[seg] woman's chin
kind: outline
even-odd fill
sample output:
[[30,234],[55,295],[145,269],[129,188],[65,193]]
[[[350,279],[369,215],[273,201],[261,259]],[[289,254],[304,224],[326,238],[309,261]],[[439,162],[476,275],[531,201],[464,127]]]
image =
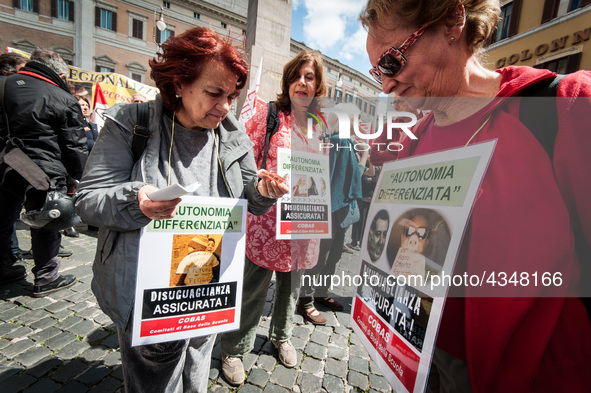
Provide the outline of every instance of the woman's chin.
[[296,96],[291,99],[292,101],[292,106],[299,109],[303,108],[307,108],[311,103],[313,98],[311,97],[304,96],[298,97],[300,96]]

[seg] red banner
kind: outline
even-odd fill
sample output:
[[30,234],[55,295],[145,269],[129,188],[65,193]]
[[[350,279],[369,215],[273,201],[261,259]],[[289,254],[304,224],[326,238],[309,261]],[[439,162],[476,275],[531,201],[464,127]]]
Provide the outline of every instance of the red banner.
[[377,351],[382,358],[410,393],[413,391],[417,376],[420,357],[407,345],[403,341],[388,324],[384,323],[377,314],[367,307],[365,303],[358,297],[355,302],[353,313],[353,317],[368,340]]
[[220,325],[228,324],[234,322],[235,312],[235,308],[223,310],[206,313],[178,316],[170,318],[141,321],[141,328],[140,337],[152,336],[182,331],[195,330]]

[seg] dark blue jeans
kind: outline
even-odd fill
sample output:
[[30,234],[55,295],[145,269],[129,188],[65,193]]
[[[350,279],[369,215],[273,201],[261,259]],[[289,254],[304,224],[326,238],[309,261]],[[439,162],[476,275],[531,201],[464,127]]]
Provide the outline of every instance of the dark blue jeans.
[[[14,230],[14,225],[24,205],[27,210],[36,210],[42,207],[45,201],[46,192],[30,188],[28,182],[15,172],[12,171],[6,175],[0,188],[0,203],[2,207],[0,215],[0,251],[2,258],[10,254],[11,236]],[[59,231],[46,231],[38,229],[31,229],[31,244],[35,265],[32,271],[35,276],[35,285],[44,285],[52,282],[59,277],[59,264],[58,255],[61,238]]]
[[13,231],[10,238],[10,250],[12,254],[15,254],[21,251],[19,245],[18,239],[16,231],[16,225],[13,225]]

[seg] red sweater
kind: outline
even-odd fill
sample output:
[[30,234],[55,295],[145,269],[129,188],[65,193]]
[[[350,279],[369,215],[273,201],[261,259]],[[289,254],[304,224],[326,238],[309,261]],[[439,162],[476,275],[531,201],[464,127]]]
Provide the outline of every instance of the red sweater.
[[[588,177],[591,170],[591,103],[589,98],[559,98],[557,102],[559,129],[555,144],[553,162],[529,130],[519,120],[519,101],[510,98],[531,84],[555,76],[549,71],[523,67],[508,67],[499,71],[503,76],[500,90],[493,103],[470,117],[449,126],[439,127],[434,125],[432,112],[423,118],[413,130],[418,140],[411,143],[407,138],[399,158],[463,146],[492,112],[490,119],[470,143],[475,143],[497,138],[496,148],[478,193],[456,266],[456,273],[480,274],[484,271],[538,273],[538,283],[543,272],[561,272],[564,284],[579,282],[581,263],[589,264],[591,260],[579,261],[574,249],[575,232],[591,245],[591,182]],[[465,297],[448,298],[436,345],[468,363],[473,392],[578,392],[591,391],[591,327],[585,307],[578,297],[554,297],[562,292],[554,286],[545,298],[539,297],[542,289],[532,286],[514,288],[511,284],[504,291],[497,287],[489,292],[467,287]],[[591,97],[591,72],[578,72],[567,76],[559,84],[557,97]],[[524,295],[531,297],[498,297]]]

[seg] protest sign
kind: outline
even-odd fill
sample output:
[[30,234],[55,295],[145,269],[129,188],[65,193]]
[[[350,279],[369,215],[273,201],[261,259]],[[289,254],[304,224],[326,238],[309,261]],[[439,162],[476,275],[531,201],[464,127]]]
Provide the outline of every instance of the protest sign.
[[476,194],[493,152],[495,141],[460,148],[386,163],[380,174],[369,211],[361,248],[361,262],[359,276],[363,278],[354,298],[351,316],[352,327],[396,392],[424,392],[446,294],[452,282],[444,277],[451,275]]
[[331,238],[331,203],[329,168],[327,155],[298,151],[292,149],[278,148],[278,174],[284,178],[291,191],[278,200],[277,207],[277,239],[296,239]]
[[239,324],[245,249],[245,238],[247,203],[238,199],[185,196],[174,218],[166,220],[154,220],[144,228],[140,241],[138,269],[133,320],[132,345],[142,345],[188,338],[237,329]]

